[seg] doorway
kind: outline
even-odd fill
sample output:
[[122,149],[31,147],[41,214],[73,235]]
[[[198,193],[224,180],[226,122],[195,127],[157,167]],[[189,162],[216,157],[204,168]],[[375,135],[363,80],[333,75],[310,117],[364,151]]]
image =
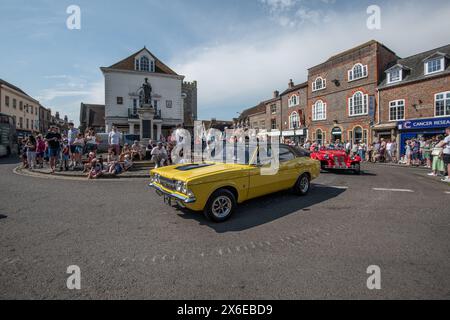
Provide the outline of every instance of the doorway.
[[341,143],[342,141],[342,129],[338,127],[334,127],[336,128],[333,128],[331,134],[332,138],[332,142],[336,142],[338,139]]

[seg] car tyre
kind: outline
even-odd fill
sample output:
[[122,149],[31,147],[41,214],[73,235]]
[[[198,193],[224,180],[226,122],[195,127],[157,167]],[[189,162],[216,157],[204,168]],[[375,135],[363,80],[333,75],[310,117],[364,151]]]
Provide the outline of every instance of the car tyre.
[[304,172],[298,179],[294,187],[294,192],[298,195],[302,196],[307,195],[311,187],[311,180],[309,175],[305,173]]
[[359,163],[358,163],[354,165],[354,169],[353,171],[356,175],[360,175],[361,173],[361,167]]
[[204,214],[206,218],[214,222],[220,223],[225,221],[229,219],[234,212],[237,206],[236,198],[233,193],[228,190],[224,189],[219,189],[212,194],[209,199],[204,210]]

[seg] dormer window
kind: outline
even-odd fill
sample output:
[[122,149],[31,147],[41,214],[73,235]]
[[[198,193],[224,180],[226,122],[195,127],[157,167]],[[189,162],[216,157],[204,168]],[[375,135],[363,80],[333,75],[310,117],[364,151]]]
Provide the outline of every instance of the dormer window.
[[293,95],[289,100],[289,107],[293,107],[298,105],[299,103],[299,97],[297,95]]
[[391,70],[387,73],[387,83],[389,84],[397,82],[402,81],[403,74],[403,70],[400,68],[396,68]]
[[326,88],[326,79],[321,78],[323,77],[319,77],[313,82],[312,87],[312,91],[317,91],[322,90]]
[[154,72],[154,61],[150,59],[146,56],[142,56],[142,57],[136,59],[135,62],[135,70],[137,71],[150,72]]
[[432,59],[425,62],[425,75],[433,74],[435,73],[444,71],[445,60],[444,57],[440,57],[438,58]]
[[352,69],[348,71],[348,80],[349,82],[352,81],[367,77],[368,75],[368,71],[367,65],[362,65],[361,63],[357,63],[359,64],[354,65]]
[[140,62],[140,70],[143,71],[147,71],[148,73],[150,66],[149,60],[146,56],[142,56],[144,57],[141,57]]

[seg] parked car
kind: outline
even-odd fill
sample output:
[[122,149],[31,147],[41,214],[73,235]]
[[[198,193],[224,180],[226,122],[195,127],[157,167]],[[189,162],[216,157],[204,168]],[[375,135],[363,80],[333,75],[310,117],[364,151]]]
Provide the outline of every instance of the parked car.
[[125,134],[123,140],[124,140],[123,142],[124,144],[129,143],[127,144],[131,145],[136,141],[140,141],[140,135],[132,134]]
[[[98,133],[96,134],[98,141],[97,152],[102,153],[107,153],[109,148],[109,142],[108,144],[109,134],[107,133]],[[124,139],[122,134],[121,135],[120,140],[120,144],[122,147],[124,143]]]
[[332,170],[351,170],[356,174],[360,174],[361,170],[361,157],[357,155],[353,156],[349,156],[345,151],[341,150],[328,149],[325,149],[310,153],[312,159],[320,161],[321,165],[321,169],[325,171]]
[[[235,152],[240,155],[234,159],[235,163],[225,163],[222,153],[209,162],[176,165],[152,170],[150,187],[154,188],[159,196],[163,196],[166,203],[170,205],[174,202],[180,206],[196,211],[203,211],[206,217],[215,222],[223,222],[230,218],[238,204],[251,199],[284,190],[293,189],[297,195],[306,195],[310,189],[310,182],[320,175],[320,162],[310,158],[307,153],[286,145],[280,145],[279,154],[279,170],[269,175],[262,174],[264,169],[269,169],[269,164],[273,159],[269,152],[260,147],[256,147],[251,155],[248,147],[244,152]],[[269,154],[263,158],[261,154]]]

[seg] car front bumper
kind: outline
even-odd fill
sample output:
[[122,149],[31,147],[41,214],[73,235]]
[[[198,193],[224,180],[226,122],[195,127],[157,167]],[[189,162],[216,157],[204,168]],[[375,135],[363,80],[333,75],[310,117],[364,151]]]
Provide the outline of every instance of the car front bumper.
[[172,199],[183,204],[191,204],[196,202],[196,198],[194,197],[190,197],[179,194],[165,189],[157,184],[153,183],[149,183],[149,187],[153,188],[159,196],[163,196],[166,198]]

